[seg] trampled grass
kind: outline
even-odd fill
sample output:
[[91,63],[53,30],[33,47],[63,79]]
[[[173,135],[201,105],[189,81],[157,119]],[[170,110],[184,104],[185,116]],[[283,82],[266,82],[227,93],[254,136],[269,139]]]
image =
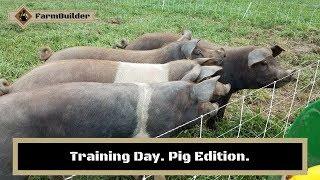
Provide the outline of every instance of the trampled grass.
[[[239,0],[234,1],[184,0],[180,1],[176,0],[171,1],[163,0],[123,0],[103,1],[99,0],[41,1],[22,0],[18,1],[0,0],[0,78],[6,78],[12,82],[31,69],[41,63],[38,57],[38,48],[49,45],[53,50],[59,50],[68,47],[83,45],[105,47],[110,47],[123,38],[132,40],[145,33],[156,32],[173,32],[178,33],[187,28],[192,31],[193,37],[205,39],[218,44],[233,46],[254,45],[267,46],[277,44],[287,50],[277,58],[284,67],[303,67],[319,59],[320,47],[320,4],[318,0],[302,1],[297,0],[280,2],[275,0],[269,1],[261,1]],[[83,24],[78,23],[32,24],[22,31],[18,25],[7,22],[7,12],[15,10],[22,5],[26,5],[31,10],[95,10],[97,18],[96,22]],[[261,90],[246,98],[243,116],[244,122],[239,137],[263,137],[270,103],[270,90]],[[275,106],[272,111],[265,137],[281,137],[286,118],[285,116],[291,101],[286,99],[294,93],[294,83],[276,91]],[[225,119],[218,124],[216,131],[204,130],[203,137],[237,137],[241,103],[236,102],[228,106]],[[294,111],[303,106],[307,99],[310,85],[297,94],[297,101],[293,106]],[[310,83],[310,79],[314,72],[306,70],[299,83],[299,88],[303,88]],[[108,177],[76,176],[75,180],[126,179],[131,177]],[[193,129],[184,131],[178,136],[187,137],[197,137],[200,129],[196,127]],[[232,179],[265,179],[265,177],[241,176],[232,177]],[[169,179],[191,179],[191,176],[173,176]],[[235,101],[244,93],[249,93],[253,91],[247,90],[233,96]],[[217,177],[199,176],[199,180],[214,179]],[[47,179],[44,177],[33,177],[33,180],[40,179]],[[296,112],[288,119],[292,120],[295,116]],[[219,179],[228,179],[228,176],[224,176]],[[312,97],[317,97],[316,90]]]

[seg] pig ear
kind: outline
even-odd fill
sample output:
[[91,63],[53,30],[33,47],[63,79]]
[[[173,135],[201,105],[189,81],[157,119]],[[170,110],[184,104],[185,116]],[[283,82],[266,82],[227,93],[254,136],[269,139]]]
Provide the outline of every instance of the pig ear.
[[279,55],[279,53],[280,55],[282,51],[286,51],[284,49],[277,45],[276,45],[274,46],[273,46],[270,48],[272,52],[273,57],[275,57]]
[[202,102],[206,102],[210,101],[210,100],[213,95],[213,91],[214,93],[217,82],[220,77],[221,76],[216,76],[216,77],[209,79],[193,85],[192,97],[193,97],[199,101]]
[[186,58],[190,59],[192,54],[192,53],[197,45],[197,43],[201,40],[195,39],[188,41],[183,44],[181,48],[182,53],[184,54]]
[[220,66],[202,66],[201,69],[200,73],[198,77],[197,82],[200,82],[207,78],[212,77],[215,75],[217,75],[217,73],[221,73],[221,72],[223,68]]
[[192,60],[196,61],[198,64],[202,65],[200,64],[202,64],[212,59],[213,58],[197,58]]
[[[226,57],[226,52],[224,48],[220,48],[217,50],[216,51],[219,55],[221,57]],[[212,51],[212,50],[211,49],[211,51]]]
[[248,67],[251,67],[252,65],[263,61],[266,60],[267,57],[272,56],[272,52],[271,49],[267,48],[257,48],[259,49],[255,49],[249,53],[248,58]]

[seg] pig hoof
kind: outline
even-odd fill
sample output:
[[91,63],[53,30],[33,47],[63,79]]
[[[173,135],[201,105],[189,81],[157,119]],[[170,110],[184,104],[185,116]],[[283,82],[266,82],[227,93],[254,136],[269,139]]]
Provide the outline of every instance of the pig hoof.
[[53,53],[53,51],[48,47],[44,47],[46,48],[42,48],[39,53],[39,57],[41,61],[45,61],[50,58]]
[[8,81],[4,79],[0,79],[0,96],[5,95],[3,94],[8,94],[9,92],[9,82]]

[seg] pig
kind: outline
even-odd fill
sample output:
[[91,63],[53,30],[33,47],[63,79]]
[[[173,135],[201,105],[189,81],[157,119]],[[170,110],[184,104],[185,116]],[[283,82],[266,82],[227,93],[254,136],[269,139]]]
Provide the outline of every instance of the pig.
[[148,33],[143,35],[134,41],[135,42],[130,43],[126,40],[125,39],[121,40],[121,45],[116,45],[115,47],[122,49],[133,50],[150,50],[157,49],[164,46],[169,43],[176,41],[180,37],[178,34],[170,33]]
[[199,40],[195,39],[184,41],[177,41],[170,43],[162,48],[146,51],[138,51],[106,48],[92,47],[81,46],[79,47],[73,47],[61,50],[57,52],[53,52],[50,48],[45,48],[40,51],[40,58],[46,62],[50,62],[63,60],[78,59],[88,59],[105,60],[138,63],[163,64],[174,60],[185,59],[190,59],[201,58],[205,57],[214,59],[214,63],[217,61],[221,63],[221,59],[226,55],[223,49],[214,50],[212,49],[201,49],[197,47]]
[[[275,81],[279,81],[276,84],[276,89],[283,86],[294,79],[293,75],[295,71],[293,70],[286,70],[280,67],[275,58],[285,50],[277,45],[269,47],[250,46],[240,47],[223,47],[225,51],[225,56],[222,61],[223,73],[219,81],[231,84],[231,90],[227,95],[220,98],[217,103],[222,106],[217,115],[207,122],[210,129],[214,128],[214,122],[222,119],[225,111],[225,106],[229,101],[232,94],[243,89],[255,89],[267,86],[267,88],[272,88],[272,85],[266,86]],[[139,38],[131,44],[127,45],[125,49],[136,50],[147,50],[161,48],[163,44],[167,44],[177,40],[178,35],[167,33],[158,33],[154,34],[147,34]],[[198,44],[199,48],[208,49],[217,48],[218,46],[202,39]],[[207,65],[205,62],[203,65]]]
[[[205,80],[197,84],[185,81],[177,81],[158,83],[112,83],[78,82],[61,84],[53,86],[49,86],[31,91],[27,91],[9,94],[0,98],[0,179],[15,179],[19,180],[25,178],[21,176],[12,177],[12,138],[22,137],[27,138],[124,138],[155,137],[189,121],[205,113],[214,113],[218,106],[209,102],[210,99],[219,97],[229,92],[230,87],[217,81],[219,76]],[[179,131],[172,131],[162,137],[171,137],[177,134]]]
[[122,62],[93,60],[71,60],[59,61],[45,64],[32,70],[20,78],[9,87],[5,86],[4,90],[0,90],[4,93],[12,93],[30,90],[60,83],[75,82],[89,82],[112,83],[130,83],[134,82],[149,83],[165,82],[181,80],[195,82],[201,81],[206,78],[219,74],[222,69],[220,66],[201,66],[199,65],[211,59],[209,58],[200,58],[193,60],[180,60],[174,61],[164,64],[143,64]]

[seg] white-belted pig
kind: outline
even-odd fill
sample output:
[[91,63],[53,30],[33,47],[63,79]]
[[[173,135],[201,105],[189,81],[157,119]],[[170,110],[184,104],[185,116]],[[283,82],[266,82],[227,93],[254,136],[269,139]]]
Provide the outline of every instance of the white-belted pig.
[[[30,91],[9,94],[0,98],[0,179],[22,179],[25,177],[12,177],[12,138],[18,137],[31,138],[86,138],[141,137],[155,137],[189,121],[203,114],[216,110],[218,106],[209,102],[210,99],[215,98],[228,93],[230,87],[221,83],[217,82],[218,76],[197,84],[185,81],[176,81],[170,82],[149,84],[145,83],[132,84],[128,83],[113,83],[113,84],[80,82],[76,83],[68,83],[51,86]],[[177,133],[176,130],[162,137],[169,137]]]
[[164,64],[145,64],[109,61],[91,60],[75,60],[69,61],[69,60],[47,63],[32,70],[20,78],[9,87],[5,86],[0,87],[2,94],[6,93],[26,91],[55,84],[73,82],[89,82],[112,83],[132,83],[136,82],[147,83],[155,83],[181,80],[188,81],[197,82],[209,77],[211,77],[218,73],[222,69],[221,66],[200,66],[211,58],[199,58],[192,60],[180,60],[174,61]]

